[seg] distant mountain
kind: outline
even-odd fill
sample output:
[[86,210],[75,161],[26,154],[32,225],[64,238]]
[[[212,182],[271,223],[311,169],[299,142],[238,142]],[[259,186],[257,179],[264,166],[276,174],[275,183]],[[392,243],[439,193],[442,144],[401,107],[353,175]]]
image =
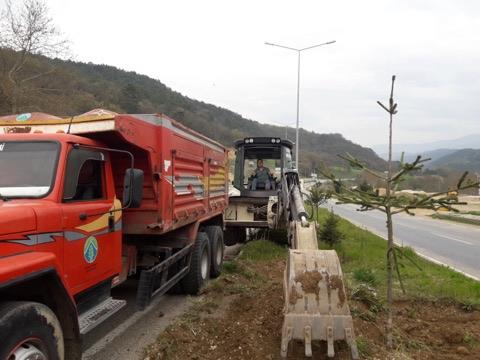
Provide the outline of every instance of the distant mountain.
[[[435,150],[420,152],[415,154],[413,153],[405,154],[404,157],[404,161],[409,162],[411,162],[415,160],[418,155],[421,155],[423,159],[425,159],[429,158],[433,161],[442,158],[442,157],[453,153],[459,150],[455,149],[437,149]],[[431,162],[427,162],[427,166]]]
[[[26,65],[23,76],[36,79],[26,83],[22,92],[25,96],[18,99],[19,112],[29,112],[38,111],[59,115],[69,116],[82,113],[95,108],[103,108],[122,113],[151,113],[162,112],[201,133],[231,147],[234,141],[248,136],[261,136],[284,137],[284,127],[270,125],[247,119],[229,110],[189,98],[169,88],[159,81],[137,73],[124,71],[111,66],[59,60],[36,56]],[[386,169],[386,162],[377,156],[374,151],[347,140],[341,134],[321,134],[301,129],[300,134],[300,169],[302,173],[309,172],[323,164],[330,165],[346,165],[337,155],[348,152],[362,160],[375,169]],[[7,82],[8,67],[16,53],[0,48],[0,85]],[[5,92],[6,87],[0,86],[0,114],[8,114],[11,110],[11,100]],[[34,78],[34,74],[49,73],[51,75]],[[289,133],[290,140],[295,136],[292,128]]]
[[446,155],[428,163],[428,168],[436,169],[439,168],[446,168],[454,170],[465,171],[469,171],[473,172],[480,171],[480,149],[462,149]]
[[[393,144],[393,156],[396,160],[400,159],[401,153],[405,151],[405,156],[411,159],[420,154],[426,154],[427,152],[438,151],[437,156],[445,150],[476,149],[480,149],[480,134],[472,134],[460,138],[423,143],[403,144]],[[372,149],[381,157],[385,159],[388,157],[388,145],[384,144],[372,146]]]

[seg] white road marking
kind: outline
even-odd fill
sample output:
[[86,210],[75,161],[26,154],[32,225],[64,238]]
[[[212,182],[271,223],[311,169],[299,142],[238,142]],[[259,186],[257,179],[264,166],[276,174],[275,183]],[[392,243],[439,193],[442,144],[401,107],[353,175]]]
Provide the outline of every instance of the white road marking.
[[473,245],[473,244],[467,241],[466,241],[459,239],[444,235],[436,233],[431,233],[436,236],[437,236],[454,241],[462,243],[469,245]]

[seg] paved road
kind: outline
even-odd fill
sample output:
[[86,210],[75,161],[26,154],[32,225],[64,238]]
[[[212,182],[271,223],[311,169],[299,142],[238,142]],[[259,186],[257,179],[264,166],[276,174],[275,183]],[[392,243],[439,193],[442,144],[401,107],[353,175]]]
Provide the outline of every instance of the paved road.
[[188,307],[189,303],[186,296],[178,295],[166,295],[155,298],[147,309],[141,312],[136,311],[135,305],[136,283],[132,281],[112,290],[113,298],[127,300],[127,307],[122,310],[84,336],[83,341],[83,360],[101,360],[106,359],[133,360],[142,358],[144,348],[155,341],[159,333],[165,329],[175,318],[183,313]]
[[[457,224],[449,221],[437,220],[419,216],[411,216],[404,214],[399,214],[394,216],[394,236],[397,243],[414,248],[419,254],[454,268],[472,277],[480,279],[480,227],[472,225]],[[385,215],[378,211],[359,212],[356,205],[335,205],[332,201],[324,206],[333,207],[334,212],[356,224],[386,238],[387,234]]]

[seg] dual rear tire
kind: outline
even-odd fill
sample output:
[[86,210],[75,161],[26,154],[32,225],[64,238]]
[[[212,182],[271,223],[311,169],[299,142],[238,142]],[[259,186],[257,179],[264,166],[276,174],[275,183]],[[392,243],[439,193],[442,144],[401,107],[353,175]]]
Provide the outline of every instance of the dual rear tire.
[[215,278],[220,275],[223,262],[224,249],[223,238],[223,232],[220,226],[206,226],[203,232],[199,232],[196,240],[193,246],[190,263],[190,269],[188,273],[181,282],[181,286],[184,292],[188,294],[194,295],[198,293],[209,277]]

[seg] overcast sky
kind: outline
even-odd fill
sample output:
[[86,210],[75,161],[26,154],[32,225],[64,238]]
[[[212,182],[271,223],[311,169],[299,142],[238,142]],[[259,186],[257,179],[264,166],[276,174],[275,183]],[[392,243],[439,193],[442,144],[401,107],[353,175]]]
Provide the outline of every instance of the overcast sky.
[[397,143],[422,142],[452,138],[480,132],[479,103],[480,77],[480,1],[405,0],[391,1],[317,1],[244,0],[240,1],[178,0],[173,1],[145,0],[130,1],[114,0],[47,0],[53,19],[71,41],[76,60],[108,64],[157,78],[170,87],[190,97],[230,109],[250,119],[276,124],[291,124],[295,123],[296,101],[297,59],[295,52],[265,45],[265,41],[300,48],[332,40],[338,43],[302,52],[300,126],[318,132],[341,133],[347,138],[366,146],[386,142],[387,127],[386,112],[376,104],[377,100],[387,101],[391,74],[397,74],[396,97],[399,107],[394,136]]

